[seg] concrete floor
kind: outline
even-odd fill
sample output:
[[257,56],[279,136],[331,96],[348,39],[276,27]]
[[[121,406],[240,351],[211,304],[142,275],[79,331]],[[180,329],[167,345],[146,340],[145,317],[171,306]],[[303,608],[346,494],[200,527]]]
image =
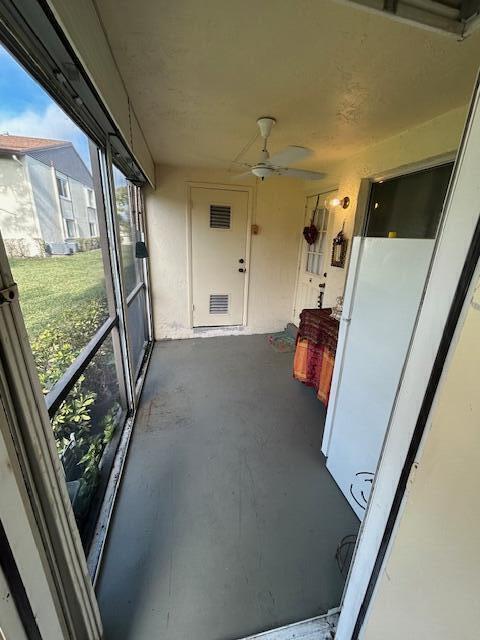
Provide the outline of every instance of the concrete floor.
[[266,336],[240,336],[165,342],[157,344],[154,350],[107,546],[97,592],[107,640],[234,640],[253,633],[317,615],[339,604],[344,582],[333,555],[342,536],[358,532],[358,520],[327,471],[320,449],[325,412],[312,391],[291,378],[292,354],[277,353],[268,345]]

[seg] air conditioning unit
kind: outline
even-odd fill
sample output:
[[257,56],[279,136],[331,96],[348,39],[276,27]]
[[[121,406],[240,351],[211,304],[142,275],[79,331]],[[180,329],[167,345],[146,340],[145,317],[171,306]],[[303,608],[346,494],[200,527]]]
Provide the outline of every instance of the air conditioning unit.
[[60,242],[58,243],[49,243],[47,246],[51,255],[69,255],[76,252],[78,249],[76,243],[72,242]]

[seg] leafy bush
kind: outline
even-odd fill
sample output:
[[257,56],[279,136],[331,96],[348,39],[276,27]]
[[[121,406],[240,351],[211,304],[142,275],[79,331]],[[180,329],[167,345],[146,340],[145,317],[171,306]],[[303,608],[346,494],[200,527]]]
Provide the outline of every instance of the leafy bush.
[[5,238],[4,243],[7,255],[10,258],[44,257],[47,255],[46,245],[45,241],[40,238]]
[[80,238],[72,238],[71,241],[77,243],[78,251],[83,252],[88,251],[95,250],[100,248],[100,237],[84,237]]
[[[99,468],[104,449],[112,437],[116,424],[115,418],[119,408],[117,401],[117,379],[112,350],[107,338],[52,419],[52,425],[58,453],[62,459],[67,481],[80,481],[80,488],[73,504],[78,521],[87,514],[89,504],[98,483]],[[43,392],[47,394],[85,347],[86,337],[94,335],[108,314],[105,302],[95,300],[79,308],[72,307],[61,312],[55,321],[50,322],[31,344]]]
[[93,336],[98,329],[108,316],[108,313],[105,302],[98,300],[93,300],[88,304],[78,308],[73,306],[60,312],[59,316],[48,324],[31,343],[33,353],[43,390],[46,394],[60,378],[68,367],[72,364],[81,351],[86,345],[86,336]]

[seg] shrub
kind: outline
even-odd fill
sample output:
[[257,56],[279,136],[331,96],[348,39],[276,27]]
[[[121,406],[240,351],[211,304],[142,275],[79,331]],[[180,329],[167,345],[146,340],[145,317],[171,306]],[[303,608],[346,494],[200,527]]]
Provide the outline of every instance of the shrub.
[[71,242],[75,242],[78,248],[78,251],[82,252],[94,250],[100,248],[100,237],[83,237],[81,238],[72,238]]
[[[117,382],[115,364],[108,339],[100,348],[52,419],[52,427],[58,452],[63,462],[67,481],[80,480],[80,488],[74,503],[74,510],[79,523],[85,517],[92,497],[98,483],[98,471],[104,449],[111,439],[116,423],[115,417],[119,407],[116,401]],[[105,301],[93,300],[89,304],[63,310],[54,322],[50,322],[32,342],[32,349],[43,391],[46,395],[79,355],[89,337],[93,336],[108,315]],[[98,415],[98,408],[105,401],[104,415]],[[102,401],[96,404],[97,396]]]
[[44,240],[37,238],[5,238],[4,243],[7,255],[10,258],[46,257],[47,253],[47,246]]
[[108,316],[106,302],[99,300],[93,300],[87,305],[83,305],[79,308],[73,306],[62,311],[54,322],[50,322],[46,326],[31,343],[33,353],[43,390],[46,394],[60,378],[68,367],[72,364],[81,351],[86,345],[86,340],[92,337]]

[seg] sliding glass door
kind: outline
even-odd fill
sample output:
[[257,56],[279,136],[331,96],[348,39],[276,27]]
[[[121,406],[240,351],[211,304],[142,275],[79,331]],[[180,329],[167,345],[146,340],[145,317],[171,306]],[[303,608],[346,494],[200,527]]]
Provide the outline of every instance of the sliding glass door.
[[136,408],[143,365],[151,340],[148,297],[148,283],[142,220],[141,189],[129,181],[109,160],[111,153],[107,136],[103,148],[93,143],[5,50],[0,50],[0,69],[9,78],[8,115],[3,114],[0,141],[0,196],[1,268],[16,283],[24,321],[69,495],[84,547],[89,545],[124,425]]
[[148,275],[147,254],[145,240],[143,202],[141,190],[130,182],[118,168],[113,166],[113,175],[116,212],[120,249],[121,267],[124,295],[126,299],[127,315],[126,322],[129,341],[130,358],[132,365],[133,383],[136,389],[150,339],[149,309],[147,305]]

